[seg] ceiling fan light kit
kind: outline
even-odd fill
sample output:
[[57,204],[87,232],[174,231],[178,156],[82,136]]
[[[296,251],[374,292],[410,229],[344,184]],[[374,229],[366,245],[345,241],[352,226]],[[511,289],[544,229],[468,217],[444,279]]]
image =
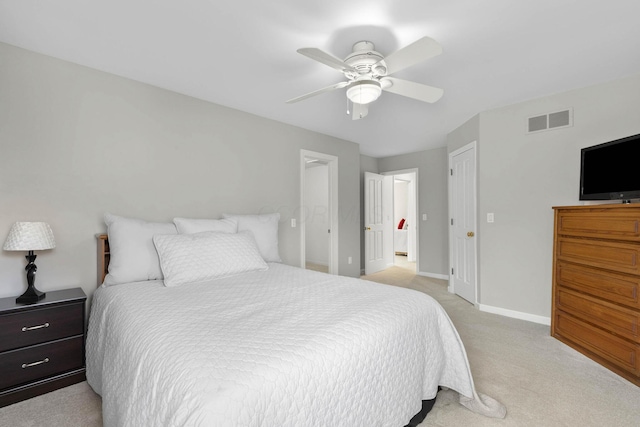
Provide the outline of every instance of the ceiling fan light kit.
[[354,103],[361,104],[368,104],[378,99],[382,91],[381,84],[375,80],[362,80],[354,82],[348,89],[346,93],[348,98]]
[[319,90],[288,100],[287,103],[294,103],[322,93],[345,88],[347,98],[354,103],[354,113],[351,118],[355,120],[365,117],[368,113],[368,104],[377,100],[384,91],[430,103],[436,102],[444,94],[442,89],[396,78],[390,75],[442,53],[442,48],[436,41],[428,37],[423,37],[415,42],[385,57],[375,50],[374,44],[369,41],[361,41],[354,44],[352,51],[343,61],[317,48],[306,48],[298,49],[298,53],[324,64],[341,72],[347,80]]

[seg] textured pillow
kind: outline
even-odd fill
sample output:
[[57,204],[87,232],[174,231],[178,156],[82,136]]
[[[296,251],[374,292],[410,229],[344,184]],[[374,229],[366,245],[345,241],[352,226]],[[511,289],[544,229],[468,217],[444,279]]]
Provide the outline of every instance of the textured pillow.
[[237,215],[223,214],[224,219],[231,219],[236,221],[238,225],[238,232],[245,231],[249,231],[254,237],[261,255],[266,262],[280,262],[282,261],[279,255],[278,242],[278,225],[280,217],[280,213],[251,215]]
[[139,281],[162,279],[162,274],[157,253],[152,239],[155,234],[178,234],[175,225],[171,223],[155,223],[142,220],[122,217],[105,212],[104,219],[108,229],[110,252],[109,272],[106,276],[104,282],[106,286]]
[[247,233],[234,234],[215,232],[203,232],[192,234],[168,235],[157,235],[152,238],[160,259],[160,263],[164,277],[164,285],[169,287],[198,282],[235,275],[251,271],[262,270],[267,270],[268,266],[261,257],[253,237]]
[[176,226],[177,230],[179,234],[190,234],[207,231],[213,231],[227,233],[236,233],[238,230],[237,221],[230,219],[221,219],[217,220],[209,219],[198,219],[174,218],[173,222]]

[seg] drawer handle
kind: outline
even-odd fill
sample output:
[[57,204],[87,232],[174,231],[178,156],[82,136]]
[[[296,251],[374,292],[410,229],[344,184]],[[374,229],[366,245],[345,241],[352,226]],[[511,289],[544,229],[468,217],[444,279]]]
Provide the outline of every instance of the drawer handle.
[[48,322],[41,325],[29,327],[22,327],[22,330],[23,332],[28,331],[35,330],[43,328],[47,328],[51,325]]
[[46,358],[42,360],[28,364],[23,364],[20,366],[24,369],[30,367],[36,366],[41,364],[49,362],[49,358]]

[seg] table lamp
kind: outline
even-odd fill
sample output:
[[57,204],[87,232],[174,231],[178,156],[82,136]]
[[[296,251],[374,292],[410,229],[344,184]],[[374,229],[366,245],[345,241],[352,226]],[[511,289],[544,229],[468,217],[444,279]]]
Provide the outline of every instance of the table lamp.
[[16,222],[11,228],[3,247],[4,250],[13,251],[28,251],[26,258],[28,262],[26,267],[28,288],[24,293],[16,299],[17,303],[25,304],[34,303],[45,297],[45,293],[36,289],[34,284],[37,268],[34,262],[36,258],[34,251],[39,250],[47,250],[55,247],[55,242],[52,230],[48,223],[40,222]]

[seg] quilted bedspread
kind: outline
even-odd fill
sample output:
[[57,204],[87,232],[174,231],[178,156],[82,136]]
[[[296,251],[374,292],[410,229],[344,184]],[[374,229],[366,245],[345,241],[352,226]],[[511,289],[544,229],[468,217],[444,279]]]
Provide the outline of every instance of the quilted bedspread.
[[421,400],[435,398],[438,385],[457,390],[470,409],[482,412],[486,407],[475,391],[464,348],[452,323],[440,305],[430,297],[420,292],[349,278],[324,274],[278,264],[269,264],[269,271],[253,272],[208,282],[166,288],[161,281],[142,282],[99,288],[94,295],[87,341],[87,379],[92,388],[102,396],[104,425],[111,426],[403,426],[421,409]]

